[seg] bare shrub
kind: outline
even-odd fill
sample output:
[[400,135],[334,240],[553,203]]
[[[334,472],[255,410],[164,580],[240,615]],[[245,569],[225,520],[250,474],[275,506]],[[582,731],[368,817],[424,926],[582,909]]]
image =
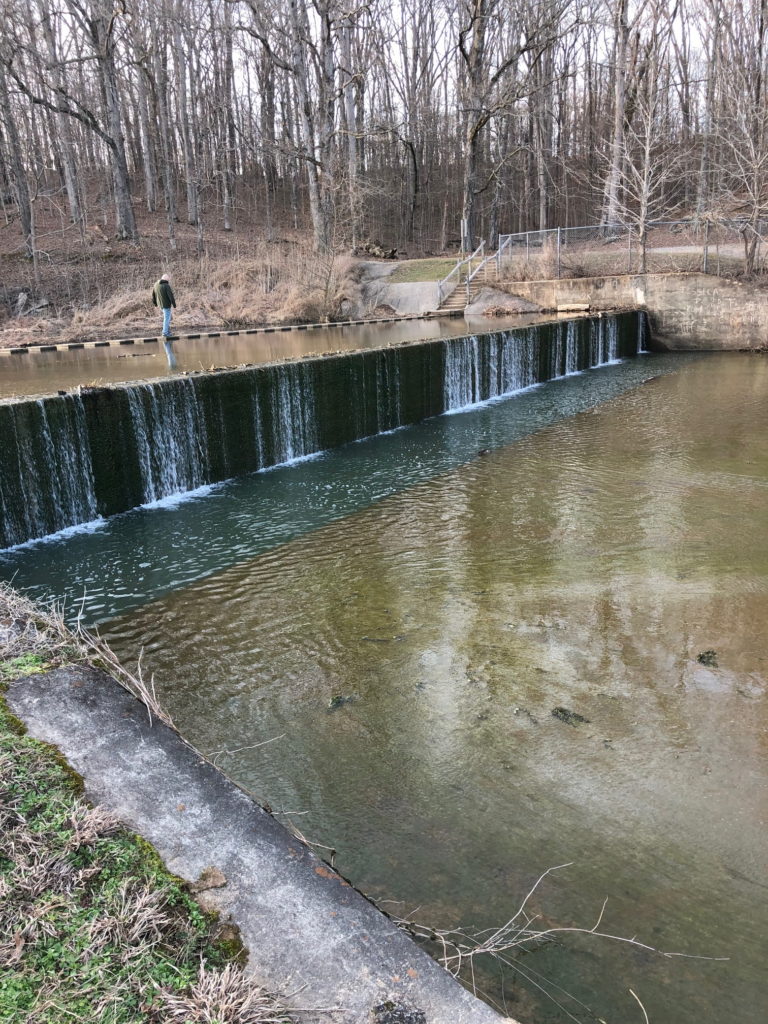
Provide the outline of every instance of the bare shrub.
[[282,323],[315,323],[320,322],[327,318],[327,306],[323,293],[319,291],[306,292],[294,285],[279,312],[275,316],[275,321]]
[[337,262],[336,273],[340,286],[345,286],[349,284],[359,284],[365,279],[366,273],[365,264],[359,260],[349,257],[343,257]]

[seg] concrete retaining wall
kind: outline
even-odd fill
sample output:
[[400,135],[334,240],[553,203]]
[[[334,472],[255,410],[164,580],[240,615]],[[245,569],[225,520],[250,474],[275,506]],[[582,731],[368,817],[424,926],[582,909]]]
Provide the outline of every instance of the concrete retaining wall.
[[[111,679],[92,669],[72,667],[16,680],[9,688],[7,703],[34,737],[56,746],[84,781],[88,800],[105,807],[154,846],[171,872],[196,885],[207,905],[238,927],[249,958],[246,971],[309,1024],[374,1024],[376,1008],[389,1001],[404,1009],[399,1019],[430,1024],[500,1024],[504,1018],[467,991],[355,889],[171,729],[149,716],[147,708]],[[215,886],[206,889],[205,880],[215,874]]]
[[560,306],[588,303],[591,310],[611,310],[638,307],[646,309],[650,318],[654,348],[675,351],[735,350],[756,349],[768,346],[768,291],[750,282],[741,282],[709,275],[673,273],[668,274],[629,275],[511,283],[509,287],[516,295],[536,303],[546,310],[555,310]]

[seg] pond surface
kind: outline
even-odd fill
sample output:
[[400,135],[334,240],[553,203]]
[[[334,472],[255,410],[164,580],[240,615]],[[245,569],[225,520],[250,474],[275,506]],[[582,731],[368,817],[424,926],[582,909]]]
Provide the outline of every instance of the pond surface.
[[474,332],[499,330],[552,319],[552,316],[537,315],[502,318],[450,317],[405,320],[345,327],[328,325],[316,328],[229,336],[223,330],[220,337],[191,339],[181,337],[172,344],[177,367],[171,367],[160,343],[47,352],[31,349],[23,355],[10,355],[0,351],[0,398],[45,394],[81,386],[133,381],[166,376],[179,371],[194,372],[218,367],[273,362],[327,352],[380,348],[423,339],[462,336]]
[[[502,980],[480,969],[476,981],[487,997],[524,1022],[643,1021],[635,991],[655,1024],[762,1023],[766,1007],[768,679],[768,358],[731,354],[689,358],[649,357],[569,378],[478,411],[444,417],[298,465],[252,476],[180,507],[128,512],[94,533],[29,546],[3,556],[0,569],[39,596],[86,587],[85,618],[102,620],[129,607],[101,631],[127,661],[142,647],[144,664],[182,733],[308,839],[335,848],[339,870],[392,911],[438,927],[487,928],[505,923],[542,872],[569,863],[545,879],[529,905],[541,924],[592,928],[607,898],[600,930],[667,951],[731,960],[670,959],[612,940],[568,933],[517,960]],[[587,720],[571,724],[551,713],[561,707]]]

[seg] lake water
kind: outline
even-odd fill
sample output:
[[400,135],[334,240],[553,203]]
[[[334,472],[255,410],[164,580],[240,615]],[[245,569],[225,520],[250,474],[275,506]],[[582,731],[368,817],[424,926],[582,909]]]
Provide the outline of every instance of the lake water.
[[[476,980],[484,995],[523,1021],[643,1021],[635,991],[655,1024],[757,1024],[766,1012],[768,748],[768,358],[730,354],[693,357],[646,357],[569,378],[479,410],[446,417],[214,489],[188,503],[119,515],[94,532],[35,544],[1,556],[0,571],[36,595],[82,595],[84,612],[127,662],[142,648],[144,664],[183,735],[309,839],[335,849],[338,869],[388,909],[438,928],[485,928],[505,923],[542,872],[569,863],[546,878],[529,904],[541,924],[591,928],[607,898],[600,930],[667,951],[729,960],[666,958],[618,941],[568,933],[513,960],[503,979],[480,967]],[[551,713],[560,707],[586,719],[572,724]]]

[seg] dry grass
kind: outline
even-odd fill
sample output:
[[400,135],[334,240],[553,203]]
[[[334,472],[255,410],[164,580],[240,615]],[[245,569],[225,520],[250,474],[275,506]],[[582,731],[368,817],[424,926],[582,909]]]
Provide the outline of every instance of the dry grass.
[[173,324],[176,331],[218,327],[232,329],[249,326],[322,321],[335,318],[343,304],[361,301],[359,261],[331,256],[320,259],[301,243],[282,248],[254,244],[247,256],[177,260],[169,265],[147,260],[128,262],[123,258],[101,268],[90,286],[85,280],[78,285],[79,299],[72,297],[72,280],[67,280],[67,268],[73,278],[79,271],[74,267],[59,266],[44,274],[36,293],[52,295],[51,304],[36,314],[17,316],[9,315],[19,289],[7,290],[6,318],[0,327],[0,347],[20,346],[48,341],[62,342],[144,334],[153,335],[159,332],[160,314],[151,303],[151,286],[161,272],[169,272],[177,301]]
[[109,647],[99,636],[85,629],[78,620],[72,628],[67,625],[60,609],[55,607],[43,608],[37,605],[5,583],[0,581],[0,660],[11,662],[29,657],[38,658],[49,666],[65,664],[88,664],[99,668],[130,692],[146,706],[150,715],[173,727],[170,717],[157,701],[152,679],[146,681],[143,677],[140,657],[135,673],[126,669]]
[[[527,260],[523,254],[517,254],[504,260],[502,271],[506,282],[549,280],[557,278],[576,278],[599,277],[640,273],[640,255],[636,248],[629,254],[626,249],[609,251],[568,248],[561,251],[559,276],[556,251],[533,252]],[[703,269],[703,254],[699,252],[656,252],[649,250],[647,254],[647,273],[701,273]],[[718,256],[712,247],[709,252],[708,273],[736,279],[743,275],[743,262],[731,254]]]
[[160,990],[155,1019],[163,1024],[191,1024],[196,1021],[202,1024],[285,1024],[285,1012],[265,993],[246,980],[237,966],[229,965],[221,971],[211,971],[202,966],[197,979],[187,991],[180,993]]

